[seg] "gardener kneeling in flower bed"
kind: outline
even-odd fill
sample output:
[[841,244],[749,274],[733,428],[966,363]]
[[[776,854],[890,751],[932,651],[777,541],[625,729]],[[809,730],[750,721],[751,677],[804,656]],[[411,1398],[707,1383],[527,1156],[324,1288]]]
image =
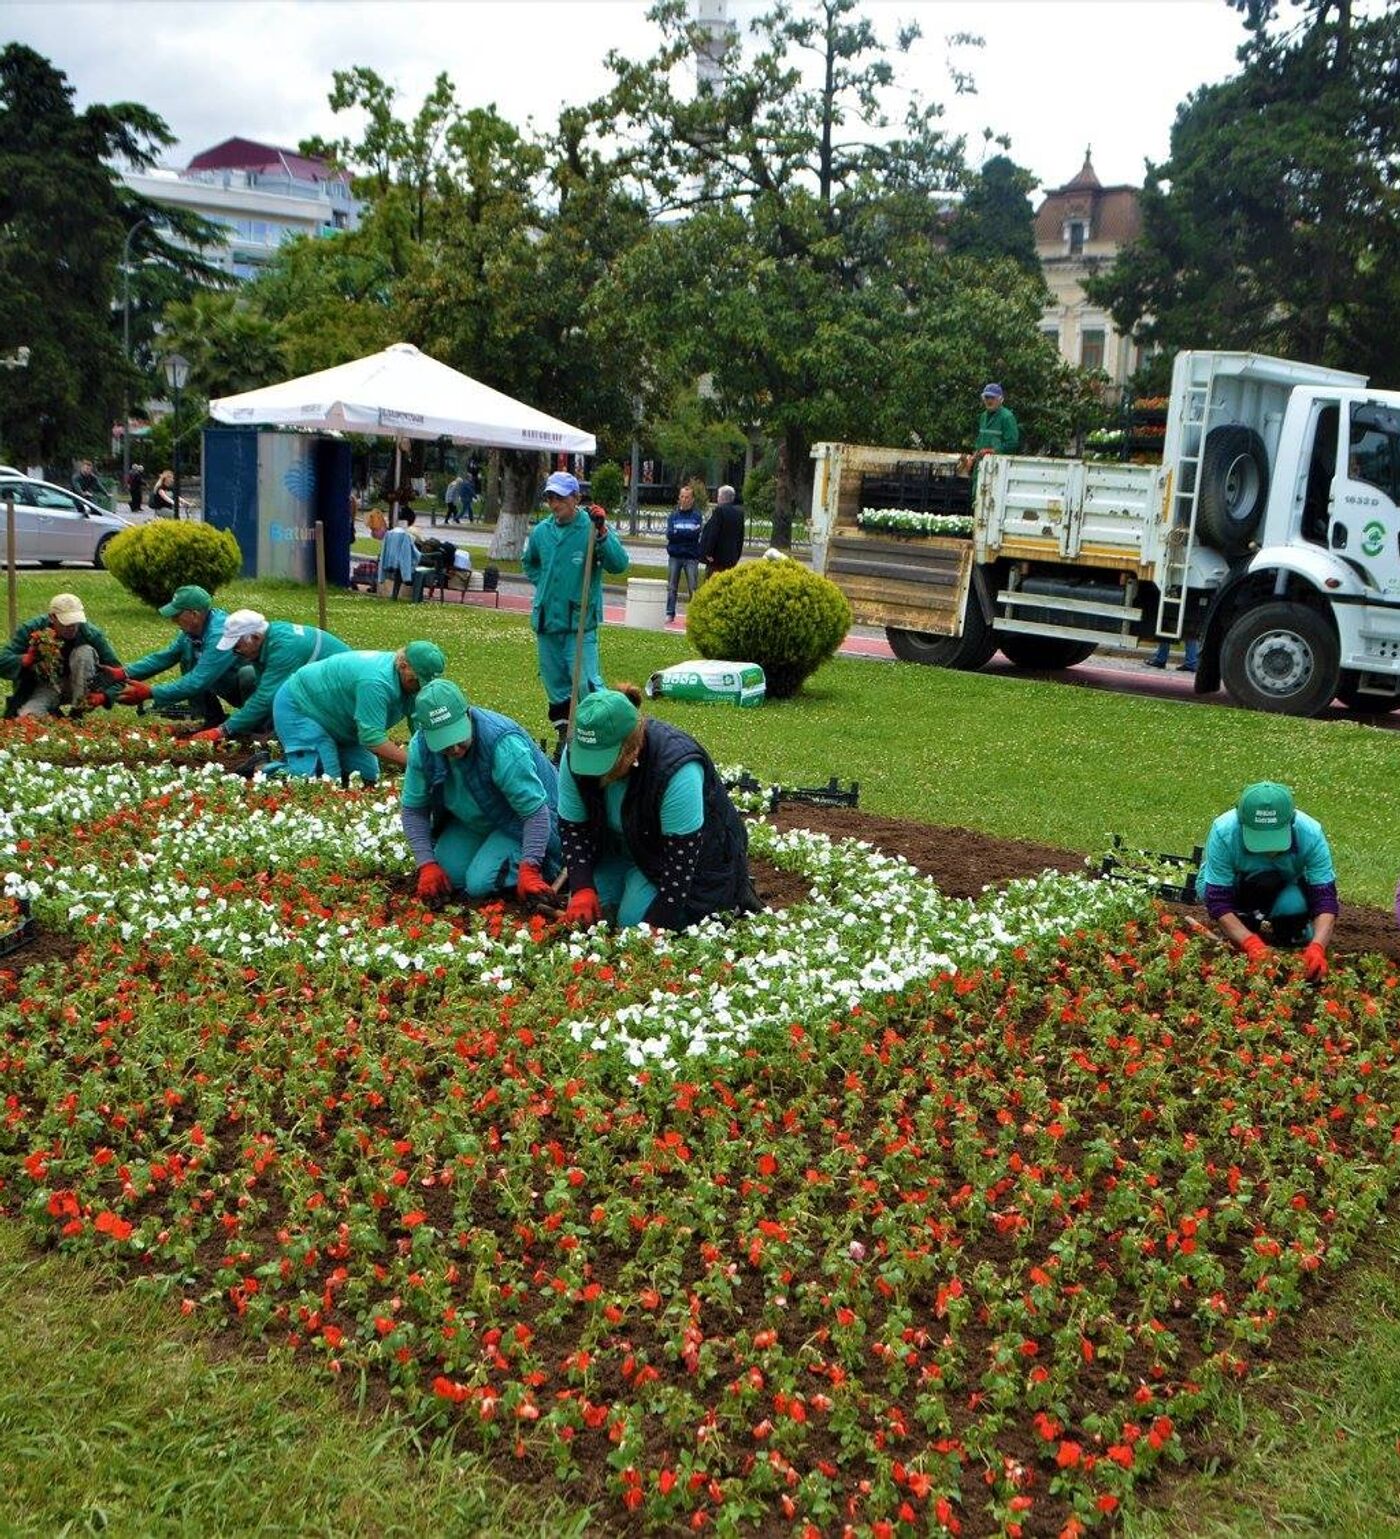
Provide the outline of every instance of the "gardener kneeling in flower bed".
[[[227,616],[202,586],[184,584],[158,612],[175,623],[180,634],[169,646],[140,658],[125,666],[103,666],[102,673],[125,686],[116,697],[118,704],[136,705],[149,700],[159,709],[190,702],[199,708],[206,728],[224,721],[223,703],[238,707],[255,691],[254,671],[229,651],[218,648]],[[152,686],[143,681],[178,665],[181,674],[177,680]],[[89,697],[89,704],[105,704],[105,696],[99,693]]]
[[82,602],[75,594],[61,593],[53,596],[47,613],[20,624],[9,643],[0,650],[0,676],[13,681],[15,686],[6,703],[5,716],[40,717],[52,714],[67,703],[75,716],[85,712],[97,664],[119,667],[119,660],[102,628],[87,622]]
[[1277,946],[1301,948],[1305,975],[1318,982],[1328,973],[1326,950],[1339,910],[1335,873],[1328,842],[1318,821],[1297,810],[1289,787],[1262,781],[1245,788],[1236,807],[1214,820],[1206,844],[1200,880],[1207,912],[1227,938],[1256,963],[1270,953],[1260,931],[1266,922]]
[[759,905],[747,868],[747,831],[706,750],[678,727],[640,715],[641,691],[625,684],[622,691],[602,689],[578,701],[572,737],[560,772],[559,805],[560,830],[571,895],[564,919],[571,924],[594,924],[608,913],[623,927],[642,923],[677,931],[714,914],[757,912]]
[[276,733],[284,751],[284,770],[293,776],[310,778],[320,774],[344,780],[356,772],[367,785],[377,779],[379,761],[407,765],[407,748],[389,740],[388,731],[409,716],[419,689],[442,675],[446,664],[442,650],[428,640],[415,640],[397,652],[348,651],[302,666],[276,693],[273,710]]
[[273,701],[282,684],[304,665],[350,650],[342,640],[313,626],[284,621],[268,621],[261,613],[246,608],[229,614],[217,645],[219,651],[234,652],[255,674],[256,686],[243,705],[221,724],[192,733],[192,740],[219,740],[269,731],[272,726]]
[[440,678],[422,687],[414,707],[415,734],[410,744],[401,797],[402,830],[419,867],[417,895],[433,905],[461,890],[474,899],[513,891],[527,905],[553,911],[563,907],[550,880],[562,870],[557,812],[558,780],[553,765],[525,730],[511,718],[471,705],[456,684]]

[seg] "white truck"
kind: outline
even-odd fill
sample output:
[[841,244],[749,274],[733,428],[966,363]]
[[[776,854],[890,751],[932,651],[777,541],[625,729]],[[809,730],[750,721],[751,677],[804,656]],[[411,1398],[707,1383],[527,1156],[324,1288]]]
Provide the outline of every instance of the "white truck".
[[[1039,669],[1072,667],[1099,647],[1189,637],[1201,644],[1196,691],[1226,690],[1241,706],[1313,716],[1337,699],[1362,712],[1400,707],[1400,393],[1368,389],[1366,377],[1255,354],[1190,351],[1175,359],[1160,465],[996,455],[982,460],[971,499],[971,538],[862,527],[861,513],[882,503],[890,485],[923,488],[912,503],[947,507],[960,468],[957,455],[819,443],[812,518],[814,565],[847,593],[858,623],[883,625],[897,658],[939,666],[978,669],[999,649],[1017,666]],[[941,485],[944,495],[930,504],[926,492]]]

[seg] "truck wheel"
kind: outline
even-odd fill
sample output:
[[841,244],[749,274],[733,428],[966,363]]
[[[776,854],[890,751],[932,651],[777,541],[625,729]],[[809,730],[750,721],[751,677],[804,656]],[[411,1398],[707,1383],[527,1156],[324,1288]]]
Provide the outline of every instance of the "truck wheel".
[[1075,641],[1064,638],[1009,633],[997,635],[997,644],[1004,655],[1018,669],[1045,671],[1061,670],[1072,667],[1084,661],[1096,651],[1096,644]]
[[1243,554],[1264,512],[1269,486],[1269,463],[1262,440],[1255,431],[1241,424],[1218,426],[1207,435],[1200,467],[1197,522],[1203,538],[1227,557]]
[[1339,684],[1340,645],[1328,619],[1306,605],[1279,600],[1246,612],[1229,628],[1221,650],[1221,675],[1228,693],[1243,707],[1298,716],[1314,716],[1326,708],[1336,695]]
[[1381,715],[1391,713],[1400,708],[1400,695],[1386,696],[1377,694],[1361,693],[1359,686],[1359,674],[1354,670],[1342,670],[1336,696],[1347,709],[1362,715]]
[[968,596],[964,618],[964,628],[961,636],[951,637],[886,627],[886,637],[896,658],[929,666],[975,671],[986,664],[997,649],[997,640],[985,619],[977,588],[986,582],[978,569],[973,576],[973,587]]

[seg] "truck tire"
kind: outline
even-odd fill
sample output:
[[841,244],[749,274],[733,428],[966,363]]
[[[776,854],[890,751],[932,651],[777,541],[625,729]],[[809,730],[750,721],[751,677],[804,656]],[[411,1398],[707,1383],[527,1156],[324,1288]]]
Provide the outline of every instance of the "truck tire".
[[1066,638],[1039,636],[1015,633],[999,634],[996,639],[1001,652],[1018,669],[1048,671],[1067,669],[1084,661],[1096,651],[1096,643],[1079,642]]
[[1334,700],[1339,686],[1340,644],[1328,618],[1304,604],[1278,600],[1244,612],[1228,629],[1221,650],[1221,675],[1227,692],[1244,708],[1308,717],[1318,715]]
[[1244,553],[1262,517],[1267,500],[1270,476],[1267,454],[1260,436],[1244,425],[1232,424],[1217,427],[1207,435],[1201,462],[1196,522],[1203,540],[1230,558]]
[[985,582],[979,570],[974,573],[965,611],[963,633],[959,636],[951,637],[886,627],[886,637],[896,658],[929,666],[974,671],[984,666],[996,651],[998,642],[985,618],[978,590]]

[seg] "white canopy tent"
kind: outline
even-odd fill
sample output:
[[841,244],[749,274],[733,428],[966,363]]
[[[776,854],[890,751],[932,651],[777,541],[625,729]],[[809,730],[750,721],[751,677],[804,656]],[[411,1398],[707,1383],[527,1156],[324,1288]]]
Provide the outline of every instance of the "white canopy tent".
[[412,344],[398,343],[370,356],[283,383],[210,401],[209,410],[215,420],[230,424],[260,424],[423,439],[449,438],[488,447],[591,454],[597,449],[595,436],[517,401],[429,357]]

